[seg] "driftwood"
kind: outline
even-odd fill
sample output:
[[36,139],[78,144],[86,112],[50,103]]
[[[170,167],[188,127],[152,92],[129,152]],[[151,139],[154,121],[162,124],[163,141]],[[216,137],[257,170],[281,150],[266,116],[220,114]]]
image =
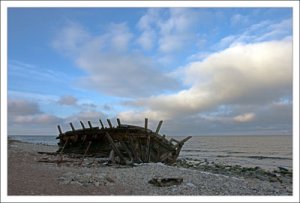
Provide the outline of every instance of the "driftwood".
[[105,127],[100,118],[99,120],[101,127],[93,127],[90,121],[88,121],[89,128],[85,127],[84,123],[80,121],[82,129],[75,129],[72,123],[70,123],[71,131],[63,132],[60,126],[58,126],[59,136],[56,138],[59,139],[59,150],[56,152],[61,155],[64,154],[82,154],[82,159],[86,156],[109,157],[112,151],[114,156],[118,157],[119,163],[124,164],[132,163],[161,162],[168,164],[173,164],[176,160],[184,143],[191,138],[190,136],[180,141],[173,138],[171,140],[167,140],[166,136],[159,134],[163,121],[160,121],[155,131],[148,129],[148,120],[146,117],[144,127],[122,124],[119,118],[117,121],[117,126],[113,126],[110,120],[106,119],[109,127]]
[[159,187],[166,187],[174,185],[179,185],[183,182],[183,178],[154,178],[147,182],[149,183]]

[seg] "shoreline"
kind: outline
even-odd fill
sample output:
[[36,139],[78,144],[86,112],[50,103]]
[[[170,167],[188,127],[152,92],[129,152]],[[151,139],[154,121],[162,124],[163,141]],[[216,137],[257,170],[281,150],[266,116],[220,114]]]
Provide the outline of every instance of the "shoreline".
[[[57,146],[26,143],[13,140],[8,140],[8,195],[273,195],[292,195],[292,171],[282,168],[272,172],[265,171],[258,167],[252,168],[216,164],[199,160],[183,159],[179,159],[174,165],[170,166],[159,163],[152,163],[136,164],[132,167],[117,165],[113,165],[107,166],[105,159],[92,157],[79,157],[51,155],[51,152],[56,152]],[[182,178],[182,183],[165,187],[159,187],[148,182],[155,178]],[[50,152],[41,154],[37,152]],[[63,161],[58,162],[59,158]]]

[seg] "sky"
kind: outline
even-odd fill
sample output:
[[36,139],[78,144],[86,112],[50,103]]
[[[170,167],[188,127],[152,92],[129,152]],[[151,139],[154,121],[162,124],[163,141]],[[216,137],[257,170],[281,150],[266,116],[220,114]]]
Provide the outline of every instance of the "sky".
[[70,130],[69,123],[72,122],[76,128],[80,128],[79,121],[91,121],[94,126],[99,126],[99,119],[105,121],[108,117],[116,126],[116,118],[120,118],[122,123],[144,126],[144,118],[149,118],[149,127],[154,131],[160,119],[164,121],[161,132],[169,136],[228,135],[292,135],[293,94],[292,9],[288,8],[8,8],[8,135],[58,135],[57,125],[61,125],[64,132]]

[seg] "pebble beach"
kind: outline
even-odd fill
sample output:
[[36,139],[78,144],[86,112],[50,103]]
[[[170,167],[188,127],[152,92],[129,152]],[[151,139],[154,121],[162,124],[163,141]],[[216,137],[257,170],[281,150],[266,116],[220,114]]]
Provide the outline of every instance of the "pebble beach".
[[[284,168],[279,168],[273,171],[266,171],[257,167],[251,168],[247,168],[236,165],[235,166],[221,165],[213,163],[208,163],[202,160],[192,160],[180,159],[174,164],[170,166],[160,163],[152,163],[136,164],[132,166],[125,166],[114,164],[107,164],[107,160],[102,158],[88,157],[81,157],[53,155],[51,153],[56,151],[58,147],[39,144],[26,143],[14,140],[9,140],[8,145],[8,195],[136,195],[170,195],[215,196],[257,195],[270,196],[281,196],[292,195],[292,171]],[[161,187],[150,183],[153,178],[178,178],[182,179],[182,183]]]

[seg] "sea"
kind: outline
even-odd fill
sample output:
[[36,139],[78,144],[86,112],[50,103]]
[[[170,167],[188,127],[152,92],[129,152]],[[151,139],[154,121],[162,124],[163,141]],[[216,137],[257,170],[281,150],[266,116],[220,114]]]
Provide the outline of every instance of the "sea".
[[[274,170],[279,167],[283,167],[288,169],[292,169],[292,136],[281,135],[271,136],[194,136],[185,143],[180,153],[179,158],[183,158],[192,159],[229,165],[240,165],[244,167],[254,167],[258,166],[267,170]],[[55,136],[9,136],[10,138],[26,142],[38,144],[52,145],[57,146],[58,141]],[[177,140],[181,140],[185,137],[172,137]]]

